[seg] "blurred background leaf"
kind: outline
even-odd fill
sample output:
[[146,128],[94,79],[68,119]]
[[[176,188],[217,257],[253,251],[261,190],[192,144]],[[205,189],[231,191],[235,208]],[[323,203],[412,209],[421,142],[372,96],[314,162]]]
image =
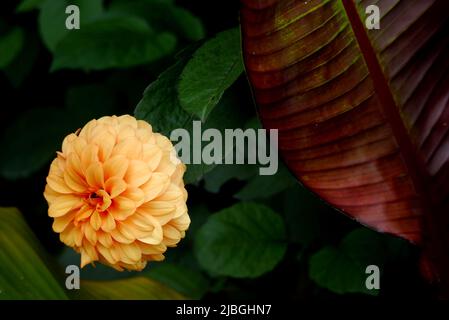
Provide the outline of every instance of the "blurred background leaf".
[[340,294],[347,293],[357,293],[357,292],[375,295],[379,294],[379,290],[367,290],[365,283],[368,276],[365,272],[368,265],[374,265],[379,267],[381,274],[390,257],[398,256],[402,250],[407,250],[404,240],[379,234],[373,231],[364,228],[360,228],[353,231],[344,238],[338,247],[332,246],[328,246],[323,248],[311,257],[310,264],[310,277],[320,285],[332,291]]
[[152,62],[159,59],[172,52],[176,45],[176,38],[170,33],[155,33],[144,20],[131,16],[106,16],[102,18],[87,24],[75,32],[71,32],[59,42],[55,50],[55,58],[52,65],[52,70],[57,70],[63,68],[77,68],[85,70],[98,70],[110,68],[124,68]]
[[[67,35],[74,32],[72,32],[66,28],[66,20],[68,16],[65,11],[67,6],[72,5],[77,5],[80,10],[80,22],[82,29],[89,22],[100,16],[103,11],[102,0],[75,0],[71,1],[67,0],[46,0],[41,4],[39,4],[40,11],[39,18],[39,29],[44,43],[48,49],[52,52],[55,50],[59,42]],[[21,7],[29,8],[33,8],[37,6],[35,2],[26,5],[22,4]]]
[[176,6],[173,1],[163,0],[114,0],[109,8],[110,12],[121,14],[129,14],[143,18],[158,32],[169,31],[190,41],[197,41],[202,39],[206,35],[201,21],[189,11],[183,8]]
[[14,27],[8,32],[4,35],[0,35],[0,69],[2,69],[9,65],[20,52],[24,45],[24,31],[19,27]]
[[19,12],[27,12],[36,9],[37,9],[47,0],[22,0],[20,4],[17,6],[16,11]]
[[38,170],[54,157],[57,149],[61,146],[64,136],[76,130],[76,124],[63,110],[57,109],[48,108],[44,109],[32,109],[23,113],[16,121],[12,123],[1,138],[0,143],[2,150],[0,154],[0,175],[8,179],[17,179],[26,177]]

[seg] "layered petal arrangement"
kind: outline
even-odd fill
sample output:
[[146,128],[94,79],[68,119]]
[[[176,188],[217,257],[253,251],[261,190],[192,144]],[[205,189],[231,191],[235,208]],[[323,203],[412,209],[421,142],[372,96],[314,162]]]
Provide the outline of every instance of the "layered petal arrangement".
[[44,195],[49,205],[48,215],[54,219],[53,230],[60,234],[61,241],[81,254],[81,266],[98,261],[119,270],[142,270],[148,261],[159,261],[164,259],[164,253],[168,247],[174,247],[185,235],[190,223],[186,202],[187,196],[183,180],[185,166],[177,159],[171,141],[159,133],[154,133],[150,124],[126,115],[118,117],[114,116],[91,121],[75,134],[68,135],[63,141],[62,152],[57,152],[57,156],[51,164]]

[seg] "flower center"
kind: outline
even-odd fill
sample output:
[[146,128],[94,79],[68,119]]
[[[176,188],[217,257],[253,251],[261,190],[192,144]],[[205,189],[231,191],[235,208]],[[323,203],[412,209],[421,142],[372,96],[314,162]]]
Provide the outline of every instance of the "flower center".
[[88,200],[89,204],[93,207],[95,207],[98,212],[102,212],[109,208],[112,202],[110,197],[108,193],[104,190],[103,191],[102,189],[97,191],[90,194]]

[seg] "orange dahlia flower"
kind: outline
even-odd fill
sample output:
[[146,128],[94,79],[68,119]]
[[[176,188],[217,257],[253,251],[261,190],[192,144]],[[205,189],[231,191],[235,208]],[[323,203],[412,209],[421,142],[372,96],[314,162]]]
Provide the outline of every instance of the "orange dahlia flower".
[[90,121],[78,133],[68,135],[63,141],[62,152],[58,152],[50,168],[44,195],[49,205],[48,215],[54,219],[53,230],[60,234],[61,241],[81,254],[81,267],[93,262],[99,261],[118,270],[142,270],[148,261],[159,261],[164,259],[164,253],[168,247],[174,247],[184,236],[190,222],[186,204],[187,193],[184,187],[183,176],[186,167],[174,156],[174,147],[168,138],[152,131],[152,127],[147,123],[126,115],[121,117],[112,116]]

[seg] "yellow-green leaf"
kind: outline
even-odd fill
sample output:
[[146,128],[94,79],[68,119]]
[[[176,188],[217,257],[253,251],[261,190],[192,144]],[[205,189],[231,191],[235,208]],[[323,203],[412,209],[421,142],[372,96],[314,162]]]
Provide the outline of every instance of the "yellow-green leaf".
[[20,212],[14,208],[0,208],[0,300],[11,299],[67,299],[65,292],[52,273],[49,268],[49,258],[24,220]]
[[83,299],[116,300],[176,300],[185,299],[182,295],[171,289],[157,282],[145,277],[139,276],[133,278],[109,281],[82,281],[80,294],[78,298]]

